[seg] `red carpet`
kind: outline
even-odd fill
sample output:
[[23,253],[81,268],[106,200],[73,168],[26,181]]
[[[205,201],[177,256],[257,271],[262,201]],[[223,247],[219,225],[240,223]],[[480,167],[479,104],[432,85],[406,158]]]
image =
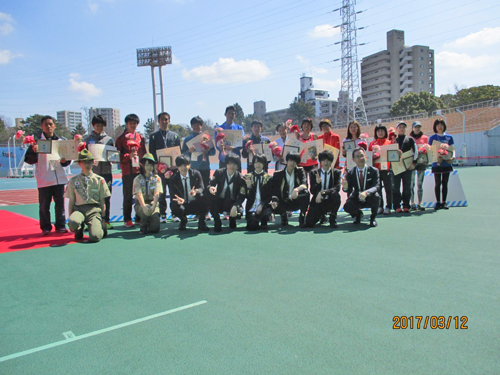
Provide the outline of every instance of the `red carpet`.
[[12,252],[17,251],[34,249],[38,248],[63,246],[75,242],[73,233],[59,234],[54,232],[54,228],[50,235],[42,237],[39,225],[39,221],[19,214],[3,210],[0,210],[0,253]]

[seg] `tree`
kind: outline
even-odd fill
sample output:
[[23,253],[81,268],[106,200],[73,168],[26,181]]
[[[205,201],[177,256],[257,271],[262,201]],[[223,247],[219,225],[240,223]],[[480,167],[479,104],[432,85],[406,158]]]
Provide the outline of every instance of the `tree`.
[[74,138],[75,135],[78,134],[82,135],[82,136],[86,134],[87,132],[85,128],[82,123],[79,123],[75,128],[75,129],[71,131],[71,136]]
[[41,120],[43,116],[39,114],[35,114],[30,116],[20,122],[23,124],[22,129],[24,132],[25,130],[25,135],[30,135],[37,134],[40,132],[41,128]]
[[500,86],[490,85],[484,85],[475,87],[458,89],[456,86],[456,93],[453,95],[449,94],[441,95],[441,98],[446,100],[450,102],[450,106],[454,107],[467,105],[480,102],[491,100],[500,100]]
[[6,124],[3,118],[1,116],[0,119],[0,142],[3,143],[7,142],[7,141],[9,137],[9,132],[8,132]]
[[187,136],[191,133],[190,128],[187,127],[187,125],[178,125],[170,124],[169,127],[169,129],[175,132],[182,138]]
[[246,116],[245,117],[241,123],[240,123],[243,127],[245,131],[245,133],[250,133],[251,131],[251,123],[256,120],[261,121],[258,117],[253,114],[250,114]]
[[148,138],[149,140],[150,135],[154,132],[155,128],[155,123],[153,119],[152,118],[148,118],[144,124],[145,125],[143,125],[146,138]]
[[391,108],[391,116],[401,116],[415,114],[425,112],[429,113],[438,109],[444,108],[444,104],[443,100],[425,91],[419,93],[409,92],[394,103]]
[[236,111],[234,122],[237,124],[243,124],[245,117],[242,107],[237,103],[236,102],[233,106],[235,107],[235,111]]
[[288,111],[288,115],[293,121],[293,123],[300,125],[301,121],[305,118],[315,118],[315,110],[313,106],[307,103],[298,100],[291,103]]
[[270,132],[274,133],[277,126],[277,125],[281,123],[281,122],[276,114],[273,113],[265,123],[264,126],[264,132],[270,133],[268,132]]

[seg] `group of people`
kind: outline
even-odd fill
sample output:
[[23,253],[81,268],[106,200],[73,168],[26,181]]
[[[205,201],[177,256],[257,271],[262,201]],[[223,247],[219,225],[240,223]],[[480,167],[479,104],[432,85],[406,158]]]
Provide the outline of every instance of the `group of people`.
[[[434,124],[434,134],[429,138],[422,133],[420,122],[413,123],[411,135],[406,135],[407,124],[399,122],[395,130],[380,124],[375,128],[373,141],[368,145],[366,134],[360,134],[360,124],[354,121],[348,125],[346,138],[341,142],[339,136],[333,132],[330,120],[324,119],[319,122],[320,136],[312,133],[313,124],[310,118],[303,119],[300,128],[287,122],[277,126],[278,139],[274,142],[262,135],[263,125],[260,121],[254,121],[251,126],[252,133],[246,136],[242,127],[234,123],[235,108],[229,105],[225,112],[226,121],[216,129],[214,137],[228,129],[242,131],[243,143],[237,147],[218,142],[202,148],[202,152],[192,155],[197,148],[188,146],[190,140],[202,134],[203,120],[198,116],[191,119],[192,134],[184,139],[169,129],[170,115],[164,111],[158,115],[159,130],[150,135],[148,152],[144,137],[136,131],[140,118],[134,114],[125,116],[125,131],[115,141],[105,133],[106,121],[101,115],[92,119],[93,132],[83,139],[82,148],[76,161],[81,168],[81,173],[68,180],[64,168],[72,162],[65,160],[49,160],[46,154],[39,153],[35,142],[30,145],[25,155],[25,162],[36,165],[36,176],[39,195],[40,227],[44,236],[51,233],[50,202],[55,201],[55,230],[60,233],[67,233],[64,209],[64,197],[69,199],[69,230],[74,233],[76,239],[82,239],[85,225],[89,228],[89,240],[96,242],[103,238],[112,226],[110,222],[110,199],[113,180],[111,162],[94,162],[94,157],[87,149],[90,144],[114,145],[119,152],[123,186],[123,215],[125,226],[131,228],[138,224],[141,233],[156,233],[166,219],[167,207],[166,192],[169,191],[171,212],[179,221],[179,230],[185,230],[189,215],[197,215],[199,231],[210,231],[205,220],[211,216],[214,221],[214,232],[220,232],[222,228],[221,215],[229,221],[229,228],[234,229],[244,212],[248,230],[266,229],[269,222],[280,216],[281,226],[286,226],[292,212],[299,210],[299,227],[310,228],[328,221],[331,228],[337,228],[337,213],[341,205],[341,190],[348,195],[343,210],[353,217],[355,225],[361,222],[364,208],[370,208],[369,226],[377,227],[377,214],[389,215],[392,209],[397,213],[423,209],[422,205],[424,172],[427,164],[418,162],[423,145],[438,142],[453,145],[453,139],[446,131],[446,123],[439,118]],[[322,138],[324,144],[340,150],[345,157],[350,152],[355,166],[349,169],[341,167],[333,152],[326,149],[315,156],[305,156],[298,152],[273,153],[273,161],[255,150],[255,145],[262,144],[283,149],[290,137],[295,137],[303,143]],[[388,144],[397,144],[401,153],[411,150],[414,158],[411,167],[405,172],[394,176],[389,161],[377,162],[380,147]],[[435,177],[436,209],[447,209],[446,199],[449,174],[452,169],[451,162],[440,157],[431,167]],[[41,132],[34,138],[57,141],[54,118],[45,115],[41,122]],[[158,162],[157,150],[179,146],[182,154],[177,156],[173,165],[167,167]],[[219,168],[212,173],[210,169],[210,158],[218,150]],[[347,151],[342,145],[347,141],[354,141],[355,149]],[[247,158],[247,174],[242,175],[241,158]],[[366,151],[373,151],[373,166],[368,165]],[[269,162],[276,163],[273,176],[268,173]],[[136,214],[135,225],[132,220],[133,203]],[[385,191],[386,201],[384,206],[382,187]],[[418,194],[412,194],[416,183]]]

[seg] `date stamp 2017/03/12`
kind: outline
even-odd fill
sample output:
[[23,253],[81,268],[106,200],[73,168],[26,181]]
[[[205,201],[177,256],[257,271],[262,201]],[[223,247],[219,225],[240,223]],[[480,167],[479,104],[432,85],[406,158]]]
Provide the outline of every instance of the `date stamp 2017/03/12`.
[[468,329],[467,324],[468,320],[468,316],[447,316],[449,317],[441,316],[393,316],[393,329],[428,329],[426,328],[435,329]]

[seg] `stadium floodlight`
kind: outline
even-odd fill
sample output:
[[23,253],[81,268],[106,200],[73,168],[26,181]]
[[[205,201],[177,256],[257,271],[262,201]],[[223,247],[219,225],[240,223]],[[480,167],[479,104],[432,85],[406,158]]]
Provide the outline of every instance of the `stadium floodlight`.
[[[150,66],[151,68],[152,78],[153,94],[154,120],[155,130],[157,130],[158,125],[156,99],[157,95],[161,95],[161,111],[164,112],[164,101],[163,86],[162,67],[165,65],[172,64],[172,51],[170,46],[163,46],[165,47],[143,48],[137,49],[137,67]],[[160,87],[160,93],[156,93],[155,67],[158,67],[159,71]]]

